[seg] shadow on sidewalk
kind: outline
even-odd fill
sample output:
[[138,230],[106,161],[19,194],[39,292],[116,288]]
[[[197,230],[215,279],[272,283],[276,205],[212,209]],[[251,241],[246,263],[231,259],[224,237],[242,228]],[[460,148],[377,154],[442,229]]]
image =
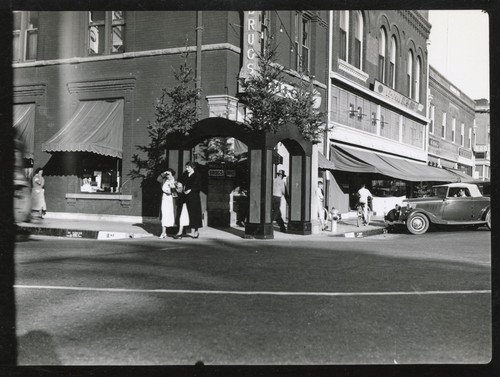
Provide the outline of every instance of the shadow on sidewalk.
[[[162,230],[161,223],[136,223],[132,225],[141,228],[147,232],[154,235],[160,235]],[[172,231],[173,234],[176,231]]]

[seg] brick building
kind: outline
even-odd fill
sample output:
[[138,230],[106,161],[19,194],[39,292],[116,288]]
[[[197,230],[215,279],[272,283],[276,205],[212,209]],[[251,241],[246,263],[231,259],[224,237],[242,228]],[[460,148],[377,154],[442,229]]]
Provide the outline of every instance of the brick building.
[[[158,216],[160,196],[145,192],[140,181],[131,179],[128,174],[132,167],[131,156],[137,152],[137,146],[149,143],[146,124],[154,118],[154,103],[164,88],[174,85],[173,69],[181,64],[180,54],[187,49],[190,53],[190,65],[196,68],[196,79],[202,91],[200,120],[223,117],[234,122],[241,121],[242,110],[238,103],[238,79],[252,63],[255,69],[255,55],[265,39],[272,35],[278,47],[278,63],[287,68],[286,86],[292,87],[305,71],[316,77],[311,84],[321,100],[326,98],[328,38],[328,11],[280,11],[252,12],[224,11],[80,11],[43,12],[15,11],[14,19],[13,89],[15,124],[32,133],[31,139],[24,141],[31,145],[30,157],[34,159],[34,167],[43,167],[46,178],[46,199],[49,212],[58,214],[118,215],[131,217],[154,217]],[[300,207],[301,222],[310,222],[310,197]],[[311,174],[310,157],[306,157],[308,174],[300,172],[302,179]],[[266,179],[263,195],[267,195],[272,180]],[[302,189],[310,193],[310,176]],[[322,100],[320,110],[326,111],[326,101]],[[267,201],[258,193],[255,200]]]
[[357,200],[355,193],[364,183],[376,197],[373,210],[379,214],[386,213],[405,196],[411,196],[422,181],[453,181],[457,177],[442,169],[427,166],[428,88],[429,67],[427,52],[427,42],[431,28],[426,11],[386,10],[382,11],[331,11],[330,16],[331,52],[330,56],[329,123],[332,127],[322,151],[335,166],[331,169],[326,168],[324,174],[328,181],[328,205],[344,212],[353,208]]
[[488,99],[479,99],[475,101],[475,123],[473,132],[475,136],[473,144],[473,148],[475,161],[475,165],[473,175],[474,178],[482,180],[487,180],[491,179],[490,160],[491,156],[490,145],[490,105]]
[[429,78],[430,100],[429,119],[429,139],[428,144],[429,164],[445,168],[464,173],[464,179],[468,178],[472,179],[472,174],[474,166],[473,145],[473,137],[475,117],[475,102],[431,66]]

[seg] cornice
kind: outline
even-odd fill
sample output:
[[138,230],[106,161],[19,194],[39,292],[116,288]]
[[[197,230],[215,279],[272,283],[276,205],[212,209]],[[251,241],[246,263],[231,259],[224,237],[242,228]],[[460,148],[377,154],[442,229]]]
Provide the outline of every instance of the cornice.
[[432,26],[418,11],[410,10],[397,10],[398,14],[404,19],[426,40],[429,38],[430,31]]
[[33,85],[20,85],[14,86],[12,90],[13,94],[13,96],[31,96],[44,95],[46,90],[46,85],[44,84],[35,84]]

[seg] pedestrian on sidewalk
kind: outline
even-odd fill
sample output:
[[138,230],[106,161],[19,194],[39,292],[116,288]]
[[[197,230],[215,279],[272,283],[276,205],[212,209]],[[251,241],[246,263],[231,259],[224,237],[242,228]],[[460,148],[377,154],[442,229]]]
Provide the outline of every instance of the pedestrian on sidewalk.
[[318,186],[316,190],[317,211],[317,215],[319,219],[320,223],[320,226],[321,230],[325,230],[326,228],[325,214],[326,212],[324,205],[324,199],[323,182],[322,178],[318,178]]
[[177,205],[176,222],[178,225],[178,229],[177,233],[172,237],[175,239],[182,239],[184,228],[188,226],[190,222],[188,210],[186,200],[187,195],[184,192],[184,187],[182,183],[178,181],[176,184],[177,200]]
[[357,193],[358,197],[358,201],[361,206],[362,206],[363,216],[363,224],[365,225],[367,224],[368,214],[368,206],[371,205],[371,201],[373,197],[373,196],[369,190],[367,189],[365,184],[363,184]]
[[162,190],[161,212],[161,216],[162,232],[159,238],[167,238],[167,228],[175,227],[175,199],[177,196],[176,186],[176,182],[174,177],[176,173],[173,169],[169,168],[157,177],[157,181],[161,184]]
[[33,177],[32,182],[32,212],[39,212],[39,218],[43,219],[46,213],[46,206],[44,189],[45,181],[43,175],[43,168],[37,168]]
[[[190,236],[193,238],[199,238],[199,233],[198,229],[202,227],[202,214],[200,194],[202,184],[201,179],[201,175],[195,169],[195,164],[190,161],[185,164],[186,169],[185,171],[179,180],[184,186],[185,201],[189,217],[189,228],[191,228],[191,232]],[[182,238],[182,233],[178,231],[177,238]]]
[[286,183],[284,179],[286,176],[284,170],[279,170],[273,182],[272,212],[272,217],[271,221],[276,221],[280,227],[280,231],[286,233],[287,231],[282,216],[280,206],[281,208],[281,203],[282,197],[286,197],[285,198],[288,204],[289,201],[288,194]]

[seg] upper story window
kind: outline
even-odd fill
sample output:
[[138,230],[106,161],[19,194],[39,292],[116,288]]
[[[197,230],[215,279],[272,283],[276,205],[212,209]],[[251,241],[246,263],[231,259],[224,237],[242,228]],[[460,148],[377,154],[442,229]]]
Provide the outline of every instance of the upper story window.
[[349,11],[340,11],[340,49],[339,58],[342,60],[347,61],[348,51],[349,29]]
[[413,54],[411,50],[408,52],[407,73],[407,80],[408,96],[409,98],[413,98]]
[[442,118],[441,133],[441,137],[444,139],[446,136],[446,126],[447,116],[446,112],[443,112]]
[[460,144],[463,148],[465,144],[465,126],[463,122],[461,125],[461,129]]
[[38,28],[38,12],[26,11],[13,11],[13,62],[18,62],[36,60],[37,56]]
[[308,72],[310,65],[310,48],[311,32],[310,34],[311,23],[310,19],[306,17],[304,13],[295,13],[295,39],[296,61],[296,65],[297,71],[302,72]]
[[397,65],[396,67],[397,61],[397,44],[396,40],[394,36],[391,37],[390,56],[389,76],[389,80],[388,84],[394,89],[396,88],[396,71]]
[[456,141],[456,118],[452,118],[452,128],[451,139],[454,144]]
[[89,11],[89,30],[88,49],[89,55],[95,55],[121,53],[125,52],[124,45],[125,20],[123,11]]
[[415,81],[414,98],[416,101],[420,103],[421,101],[420,91],[421,81],[422,65],[420,57],[417,57],[416,63],[415,76]]
[[436,106],[432,105],[430,107],[430,118],[429,129],[429,133],[434,134],[435,115],[435,107]]
[[354,30],[354,47],[353,51],[352,64],[357,68],[362,69],[363,53],[363,30],[364,26],[362,13],[359,11],[354,11],[354,22],[353,26]]
[[468,143],[468,149],[472,149],[472,128],[469,128]]
[[386,61],[386,50],[387,38],[386,33],[384,28],[381,28],[379,34],[379,52],[378,63],[379,73],[378,78],[380,82],[384,83],[385,81],[385,75],[386,67],[385,69]]

